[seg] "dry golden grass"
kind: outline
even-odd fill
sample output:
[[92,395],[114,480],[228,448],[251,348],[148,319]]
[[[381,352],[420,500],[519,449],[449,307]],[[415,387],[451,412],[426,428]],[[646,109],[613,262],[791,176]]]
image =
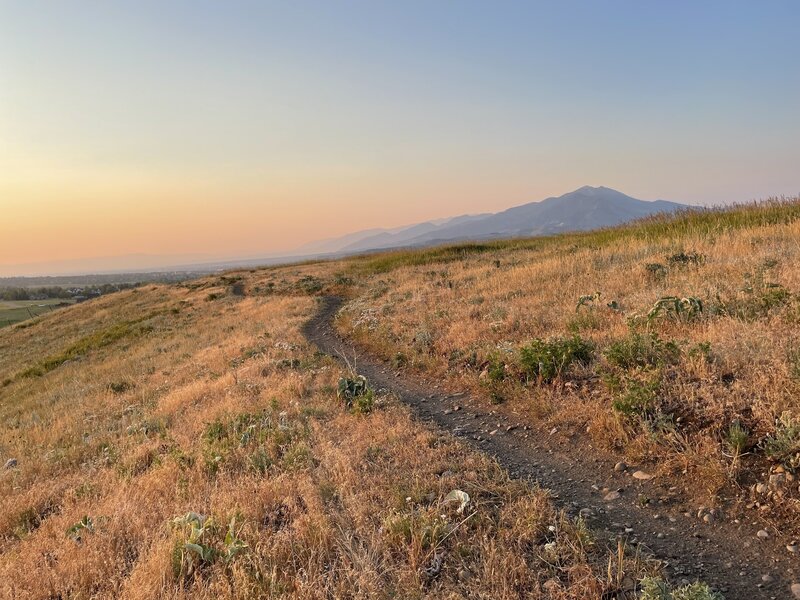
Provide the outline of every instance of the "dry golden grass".
[[[615,585],[603,577],[607,557],[583,526],[556,512],[545,493],[510,479],[495,463],[412,421],[406,409],[383,397],[370,415],[345,412],[334,391],[342,370],[332,359],[317,355],[301,336],[299,326],[313,314],[317,277],[333,292],[348,287],[341,264],[319,264],[231,274],[178,286],[152,286],[91,301],[0,332],[0,464],[13,457],[18,465],[0,471],[0,598],[461,598],[596,598]],[[463,515],[441,500],[453,489],[465,490],[472,499]],[[174,521],[192,511],[202,516],[202,532]],[[642,566],[632,559],[624,568],[636,578]],[[408,270],[399,286],[410,285],[416,274]]]
[[[730,210],[660,219],[604,232],[382,255],[353,261],[349,271],[356,282],[339,328],[397,366],[502,403],[500,409],[527,413],[530,419],[587,431],[593,440],[635,461],[650,461],[664,473],[681,475],[691,496],[713,498],[723,489],[749,500],[749,489],[738,486],[763,481],[762,471],[785,469],[788,481],[800,463],[800,217],[800,200],[786,200]],[[593,358],[589,365],[575,364],[550,383],[532,378],[521,363],[520,348],[533,340],[577,336],[594,344]],[[615,342],[649,339],[650,334],[677,347],[678,356],[639,367],[608,356]],[[779,519],[791,518],[789,529],[800,530],[797,484],[790,482],[754,499]],[[664,296],[701,299],[704,311],[646,317],[656,301]],[[734,441],[737,425],[746,430],[745,440]],[[576,309],[581,296],[601,295]]]

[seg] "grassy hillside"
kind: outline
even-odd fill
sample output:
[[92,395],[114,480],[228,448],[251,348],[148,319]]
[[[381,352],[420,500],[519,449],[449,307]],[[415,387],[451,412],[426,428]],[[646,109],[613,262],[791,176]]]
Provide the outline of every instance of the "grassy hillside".
[[362,258],[350,264],[347,271],[354,283],[350,302],[339,321],[340,329],[401,369],[480,395],[503,410],[525,415],[532,422],[576,432],[634,462],[648,464],[660,475],[674,476],[686,498],[706,505],[733,497],[743,511],[756,510],[788,534],[800,532],[796,471],[800,460],[800,200],[782,199],[728,209],[653,218],[630,226],[589,233],[391,253]]
[[[510,479],[495,463],[411,420],[407,411],[391,398],[378,395],[348,411],[337,397],[339,378],[347,375],[332,359],[316,354],[300,335],[299,327],[314,311],[316,293],[351,289],[342,264],[320,264],[235,274],[172,286],[152,286],[93,300],[0,331],[0,598],[458,598],[595,598],[638,579],[645,573],[641,560],[608,554],[582,523],[555,511],[546,493]],[[456,489],[469,494],[465,507],[445,498]]]
[[[337,326],[401,371],[446,389],[467,390],[533,424],[579,434],[674,481],[684,496],[710,506],[732,498],[735,509],[772,518],[788,534],[798,529],[796,469],[800,463],[800,273],[800,201],[778,201],[723,211],[688,213],[599,232],[446,247],[235,273],[170,286],[156,285],[100,298],[0,330],[0,468],[0,521],[0,596],[22,598],[244,598],[267,597],[606,598],[645,575],[646,565],[629,549],[620,561],[582,524],[556,511],[546,493],[514,481],[491,460],[411,419],[396,399],[372,393],[347,408],[336,393],[341,378],[350,376],[333,359],[317,354],[299,333],[322,293],[348,297]],[[469,504],[446,500],[455,489],[469,494]]]

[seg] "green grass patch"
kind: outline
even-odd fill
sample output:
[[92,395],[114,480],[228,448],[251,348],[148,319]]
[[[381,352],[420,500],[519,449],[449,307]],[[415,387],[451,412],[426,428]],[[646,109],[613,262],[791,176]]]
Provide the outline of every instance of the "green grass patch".
[[631,333],[627,338],[614,342],[607,348],[605,355],[609,363],[624,369],[655,367],[677,363],[680,358],[680,349],[675,342],[662,340],[656,333],[647,334]]
[[21,372],[18,377],[39,377],[55,369],[64,363],[81,357],[91,352],[110,345],[122,339],[139,337],[152,331],[153,327],[142,323],[155,315],[149,315],[140,319],[122,322],[83,337],[59,354],[49,356],[37,364]]
[[72,301],[63,299],[44,299],[46,300],[0,301],[0,328],[16,324],[48,313],[59,308],[61,304],[72,304]]
[[503,248],[506,243],[465,243],[424,249],[392,252],[366,256],[355,260],[356,269],[362,272],[373,274],[385,273],[406,266],[417,266],[435,263],[446,263],[461,260],[473,255],[484,253]]

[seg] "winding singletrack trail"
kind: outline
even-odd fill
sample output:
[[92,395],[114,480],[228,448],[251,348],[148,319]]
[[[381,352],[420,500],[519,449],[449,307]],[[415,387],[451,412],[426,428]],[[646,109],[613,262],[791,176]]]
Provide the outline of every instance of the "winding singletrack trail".
[[[726,600],[792,599],[791,584],[800,579],[800,561],[775,540],[774,535],[763,541],[756,536],[759,525],[721,520],[709,525],[685,511],[668,482],[656,479],[641,481],[624,472],[614,472],[614,457],[592,447],[578,438],[522,426],[484,402],[462,394],[431,395],[429,385],[394,374],[391,368],[380,360],[358,351],[335,333],[333,321],[344,300],[338,297],[322,297],[317,314],[302,328],[306,338],[324,352],[338,358],[357,355],[357,371],[369,380],[372,387],[389,392],[411,407],[418,419],[435,425],[496,459],[512,476],[529,480],[551,490],[558,505],[572,515],[583,514],[600,540],[609,540],[613,548],[621,537],[662,561],[673,584],[701,579],[726,595]],[[638,501],[639,497],[660,498],[644,508]]]

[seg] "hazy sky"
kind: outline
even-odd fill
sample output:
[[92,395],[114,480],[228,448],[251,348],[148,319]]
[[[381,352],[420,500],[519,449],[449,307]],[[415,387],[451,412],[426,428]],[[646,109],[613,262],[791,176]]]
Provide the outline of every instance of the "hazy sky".
[[230,256],[287,250],[309,240],[375,226],[390,226],[464,213],[493,211],[589,185],[607,185],[639,198],[714,203],[800,192],[800,2],[673,1],[425,2],[279,2],[202,1],[54,2],[0,0],[0,265],[135,253]]

